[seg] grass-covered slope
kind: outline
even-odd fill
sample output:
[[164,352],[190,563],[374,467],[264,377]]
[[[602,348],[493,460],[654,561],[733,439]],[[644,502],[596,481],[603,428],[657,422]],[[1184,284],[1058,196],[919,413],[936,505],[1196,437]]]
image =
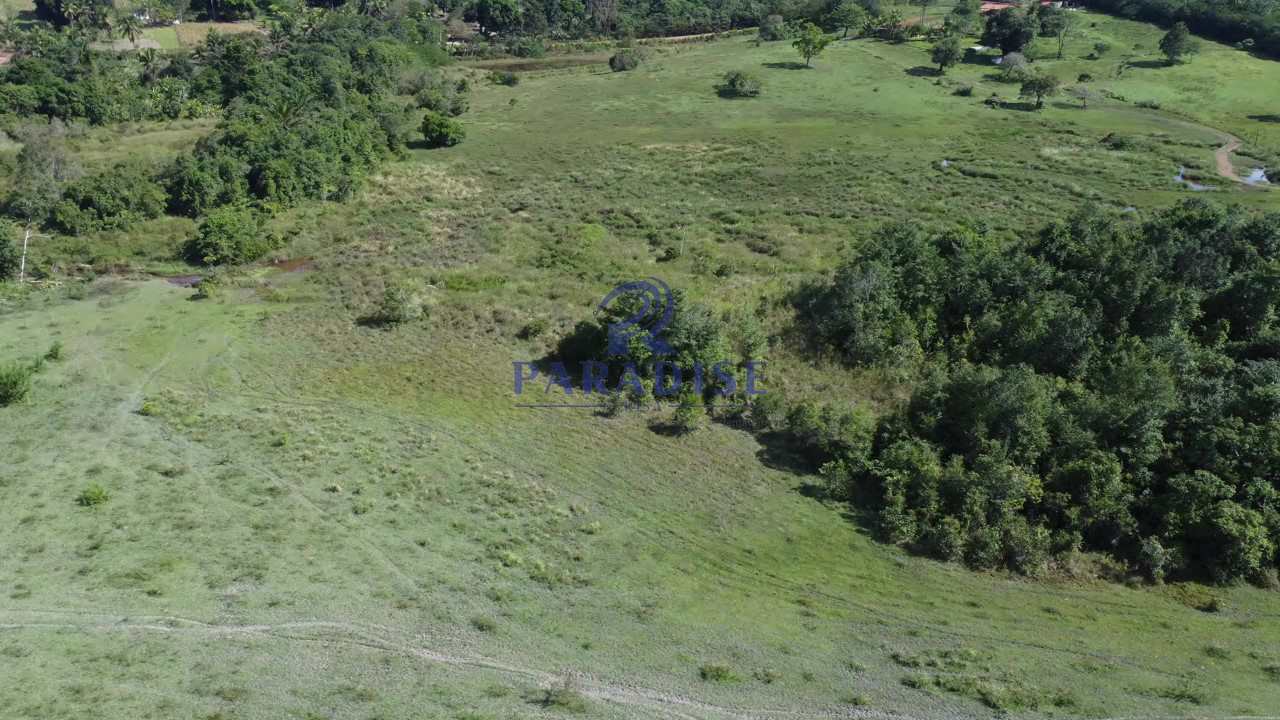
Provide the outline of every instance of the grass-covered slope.
[[[478,90],[463,144],[393,163],[350,203],[297,208],[275,221],[297,273],[263,267],[210,301],[165,282],[104,281],[6,302],[0,321],[0,359],[34,358],[60,339],[64,358],[46,363],[27,402],[0,409],[4,462],[0,469],[0,717],[410,718],[607,717],[990,717],[997,707],[1019,717],[1267,716],[1280,704],[1277,594],[1251,588],[1134,587],[1069,577],[1033,582],[916,559],[870,540],[858,519],[809,497],[810,477],[742,431],[718,424],[677,439],[652,431],[655,415],[516,409],[510,362],[539,357],[619,279],[657,275],[721,310],[762,305],[775,335],[769,388],[878,405],[901,395],[892,378],[809,364],[794,352],[777,298],[797,280],[830,268],[843,245],[885,219],[919,217],[922,223],[983,222],[1012,237],[1088,199],[1144,212],[1187,195],[1171,181],[1179,163],[1212,171],[1220,131],[1274,143],[1278,126],[1247,119],[1269,103],[1251,72],[1274,80],[1279,67],[1216,48],[1180,69],[1132,69],[1109,86],[1128,97],[1186,98],[1185,118],[1117,102],[1033,112],[986,109],[988,66],[962,65],[947,77],[980,85],[969,99],[906,71],[928,61],[922,46],[840,42],[806,71],[764,65],[795,61],[790,47],[733,41],[660,55],[631,74],[582,71],[528,76],[516,87]],[[388,331],[358,324],[387,280],[399,277],[430,282],[431,319]],[[757,100],[721,101],[711,87],[727,69],[752,69],[766,82]],[[139,264],[169,265],[177,238],[121,237],[117,251]],[[1156,31],[1099,17],[1095,30],[1154,48]],[[1113,131],[1145,139],[1150,152],[1114,151],[1098,142]],[[50,240],[41,250],[66,259],[93,259],[94,249]],[[1231,188],[1218,199],[1273,207],[1272,193]],[[1210,94],[1196,86],[1201,63],[1225,68]],[[94,484],[109,497],[95,506],[76,502]]]

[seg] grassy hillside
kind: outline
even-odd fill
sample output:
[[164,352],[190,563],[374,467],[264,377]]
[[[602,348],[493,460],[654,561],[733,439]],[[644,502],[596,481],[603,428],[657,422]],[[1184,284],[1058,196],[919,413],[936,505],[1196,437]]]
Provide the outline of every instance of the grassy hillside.
[[[1243,137],[1250,153],[1280,146],[1280,124],[1262,121],[1280,66],[1214,47],[1184,68],[1135,67],[1099,84],[1131,101],[1103,100],[1084,110],[1053,102],[1041,113],[983,106],[992,91],[1016,101],[983,60],[960,66],[939,81],[913,68],[928,64],[924,45],[840,42],[804,71],[789,46],[737,40],[662,52],[631,74],[592,69],[527,74],[517,87],[481,86],[465,119],[469,139],[453,149],[411,152],[345,205],[309,205],[276,220],[288,249],[208,301],[165,281],[108,279],[0,299],[0,360],[35,357],[60,340],[63,358],[47,362],[27,403],[0,409],[6,456],[0,471],[0,524],[1,715],[17,717],[385,718],[662,717],[990,717],[1263,716],[1280,706],[1278,595],[1253,588],[1132,587],[1095,580],[1097,560],[1084,557],[1047,582],[979,573],[908,556],[871,540],[858,519],[814,499],[788,456],[725,424],[673,439],[651,428],[666,412],[602,419],[588,412],[515,408],[510,362],[540,357],[620,279],[657,275],[724,311],[763,305],[774,335],[768,388],[878,405],[899,393],[893,378],[814,365],[794,353],[777,300],[797,280],[828,269],[844,245],[885,220],[985,224],[1012,238],[1086,201],[1145,212],[1191,194],[1171,180],[1179,165],[1201,170],[1221,201],[1275,208],[1274,193],[1211,178],[1223,132]],[[118,264],[175,273],[174,251],[189,228],[159,224],[106,240],[41,240],[40,262]],[[1111,77],[1120,58],[1081,60],[1100,36],[1154,58],[1155,30],[1101,17],[1050,71]],[[404,277],[431,283],[431,320],[387,331],[359,324],[387,282]],[[760,99],[723,101],[711,86],[730,69],[751,69],[765,81]],[[1138,138],[1146,151],[1111,150],[1099,141],[1110,132]],[[110,499],[85,507],[76,498],[96,484]],[[971,98],[951,94],[961,82],[977,85]],[[86,137],[80,151],[112,154]],[[1138,99],[1158,99],[1161,110],[1135,108]]]

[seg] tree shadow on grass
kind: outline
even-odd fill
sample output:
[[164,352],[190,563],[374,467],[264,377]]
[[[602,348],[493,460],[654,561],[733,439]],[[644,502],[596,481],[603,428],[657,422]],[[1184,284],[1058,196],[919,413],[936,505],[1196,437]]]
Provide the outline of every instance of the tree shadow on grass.
[[938,77],[943,74],[936,68],[922,65],[905,69],[905,73],[913,77]]
[[1261,114],[1257,115],[1251,115],[1247,116],[1249,119],[1261,122],[1272,123],[1280,123],[1280,114]]
[[1140,60],[1127,63],[1127,66],[1132,68],[1147,69],[1162,69],[1172,67],[1166,60],[1156,60]]
[[770,432],[757,433],[755,437],[762,447],[757,453],[757,457],[762,464],[772,469],[800,476],[812,475],[817,469],[809,458],[796,448],[787,434],[779,431],[768,431]]
[[811,69],[811,67],[802,63],[793,61],[789,61],[785,62],[770,62],[761,64],[765,67],[772,69],[801,70]]
[[1024,112],[1036,112],[1040,108],[1037,108],[1034,102],[1020,102],[1002,101],[999,105],[1000,109]]

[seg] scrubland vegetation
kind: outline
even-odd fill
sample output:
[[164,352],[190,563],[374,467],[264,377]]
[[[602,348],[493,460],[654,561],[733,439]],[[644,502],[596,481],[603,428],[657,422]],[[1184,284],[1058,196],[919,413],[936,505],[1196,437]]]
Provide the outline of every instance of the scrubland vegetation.
[[[976,3],[565,4],[487,0],[466,4],[128,6],[43,0],[13,16],[1,39],[14,58],[0,68],[0,374],[1,522],[0,716],[29,717],[824,717],[1262,717],[1280,705],[1277,566],[1280,562],[1280,207],[1262,177],[1280,165],[1272,7],[1130,3],[1107,14],[1034,6],[981,15]],[[664,333],[675,365],[721,366],[697,392],[664,382],[642,337],[611,345],[609,326],[638,312],[637,297],[597,307],[618,283],[652,276],[674,287],[675,311]],[[554,368],[630,361],[641,367],[637,382],[586,398]],[[142,48],[178,17],[202,32]],[[520,397],[512,393],[513,362],[543,370]],[[746,394],[747,360],[763,363],[762,396]],[[675,33],[711,33],[692,42],[645,39]]]

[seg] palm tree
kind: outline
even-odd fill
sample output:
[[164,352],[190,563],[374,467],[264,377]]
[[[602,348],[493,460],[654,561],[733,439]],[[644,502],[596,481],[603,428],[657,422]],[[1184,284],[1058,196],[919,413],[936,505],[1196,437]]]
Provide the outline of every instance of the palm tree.
[[137,16],[131,13],[123,13],[118,20],[118,26],[121,34],[129,39],[132,47],[137,48],[137,38],[143,33],[143,27],[142,23]]
[[145,48],[139,52],[138,58],[142,66],[142,77],[144,84],[149,84],[154,81],[159,71],[159,56],[156,50],[152,48]]

